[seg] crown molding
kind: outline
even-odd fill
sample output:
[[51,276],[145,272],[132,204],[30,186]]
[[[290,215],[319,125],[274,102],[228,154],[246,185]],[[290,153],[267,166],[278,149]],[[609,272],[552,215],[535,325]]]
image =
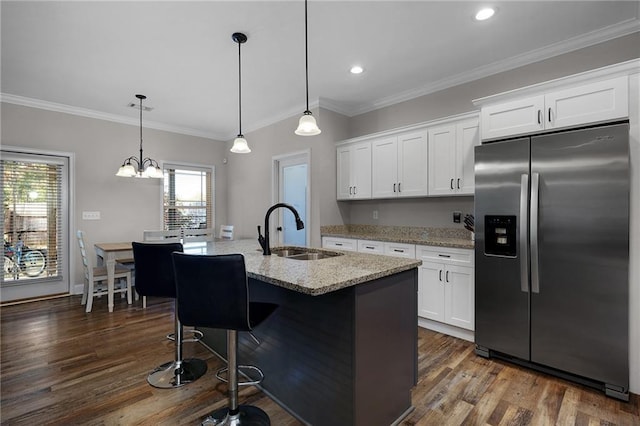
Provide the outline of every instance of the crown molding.
[[363,104],[356,108],[351,109],[343,114],[351,117],[406,101],[452,87],[547,59],[640,31],[640,19],[634,18],[608,27],[575,37],[518,55],[510,58],[473,69],[469,71],[448,77],[421,87],[379,99],[371,103]]
[[[107,113],[94,110],[57,103],[31,98],[5,93],[0,93],[0,102],[64,113],[89,118],[103,120],[123,124],[139,126],[139,119],[121,115]],[[144,120],[144,127],[174,133],[205,138],[220,141],[225,140],[223,135],[204,132],[199,130],[146,120]]]

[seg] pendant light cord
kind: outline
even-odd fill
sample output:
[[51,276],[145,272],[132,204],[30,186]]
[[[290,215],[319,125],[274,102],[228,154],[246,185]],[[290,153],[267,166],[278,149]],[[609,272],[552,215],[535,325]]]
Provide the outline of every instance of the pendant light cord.
[[307,7],[307,0],[305,0],[305,59],[306,81],[306,111],[304,112],[309,112],[309,99],[308,64],[308,38]]
[[142,120],[142,111],[143,107],[142,103],[143,99],[144,98],[140,97],[140,146],[140,160],[139,171],[142,166],[143,158],[143,139]]
[[238,52],[239,60],[238,58],[239,69],[238,73],[239,77],[238,82],[239,80],[239,115],[238,113],[239,119],[239,136],[242,135],[242,131],[241,108],[241,42],[238,42]]

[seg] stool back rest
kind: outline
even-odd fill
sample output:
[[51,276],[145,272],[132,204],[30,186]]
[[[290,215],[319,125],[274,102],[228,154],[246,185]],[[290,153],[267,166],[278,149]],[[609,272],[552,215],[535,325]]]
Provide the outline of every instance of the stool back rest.
[[87,255],[84,240],[84,231],[78,230],[76,234],[82,259],[83,268],[86,281],[92,279],[92,269],[93,267]]
[[249,318],[249,303],[248,284],[244,256],[240,254],[216,255],[198,255],[175,253],[173,255],[177,296],[178,316],[183,325],[205,327],[243,331],[250,331]]
[[136,290],[143,296],[152,296],[176,298],[173,264],[171,256],[173,252],[183,252],[183,247],[181,243],[148,243],[132,242],[135,270],[135,280]]

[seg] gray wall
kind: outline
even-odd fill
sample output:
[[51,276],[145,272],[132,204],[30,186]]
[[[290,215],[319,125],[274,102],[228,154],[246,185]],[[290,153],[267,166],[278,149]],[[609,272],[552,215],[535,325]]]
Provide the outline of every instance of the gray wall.
[[[256,226],[264,223],[264,215],[273,202],[272,195],[272,174],[273,156],[299,152],[310,148],[311,156],[311,180],[310,187],[311,209],[310,227],[311,233],[311,245],[320,246],[320,225],[344,223],[340,210],[336,201],[336,156],[335,141],[347,138],[348,121],[346,117],[328,110],[321,109],[312,111],[322,131],[321,135],[310,137],[298,136],[294,134],[299,117],[292,117],[262,129],[249,133],[244,133],[252,152],[248,155],[228,153],[228,211],[229,223],[235,224],[234,232],[240,237],[256,238]],[[227,149],[232,145],[229,141]]]
[[479,109],[472,104],[472,100],[483,97],[566,76],[625,61],[640,57],[640,33],[633,34],[511,70],[440,91],[353,117],[349,121],[349,138],[445,117]]
[[[1,114],[2,127],[1,131],[2,145],[54,151],[70,152],[75,154],[75,207],[73,213],[75,220],[70,226],[72,232],[80,228],[86,232],[86,243],[91,248],[95,242],[131,241],[142,238],[143,229],[160,229],[162,197],[161,190],[161,179],[132,179],[116,177],[115,173],[126,157],[138,154],[139,138],[139,127],[61,113],[3,103]],[[226,169],[221,162],[225,154],[224,143],[201,138],[148,129],[144,129],[144,154],[159,161],[176,161],[215,166],[216,177],[216,216],[218,225],[226,221],[227,188]],[[71,285],[82,283],[82,270],[75,238],[70,241],[73,259],[78,259],[71,277]],[[102,219],[95,221],[82,220],[82,211],[100,211]]]

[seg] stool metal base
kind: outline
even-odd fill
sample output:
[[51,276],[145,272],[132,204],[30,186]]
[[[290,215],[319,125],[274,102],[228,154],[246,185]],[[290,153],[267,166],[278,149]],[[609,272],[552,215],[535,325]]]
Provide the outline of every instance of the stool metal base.
[[191,358],[182,360],[180,368],[175,361],[168,362],[156,368],[148,375],[147,380],[150,385],[159,388],[174,388],[179,387],[194,381],[201,377],[207,370],[207,366],[206,362],[200,359]]
[[270,426],[270,420],[268,416],[264,411],[257,407],[248,405],[240,405],[238,414],[233,415],[229,415],[229,411],[226,407],[214,412],[203,421],[201,425],[206,426]]

